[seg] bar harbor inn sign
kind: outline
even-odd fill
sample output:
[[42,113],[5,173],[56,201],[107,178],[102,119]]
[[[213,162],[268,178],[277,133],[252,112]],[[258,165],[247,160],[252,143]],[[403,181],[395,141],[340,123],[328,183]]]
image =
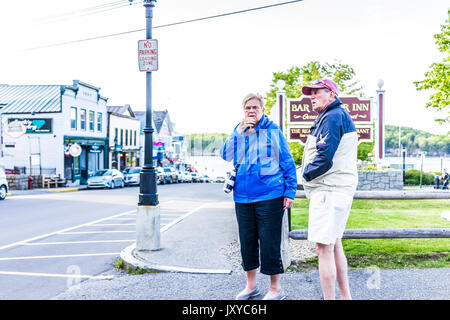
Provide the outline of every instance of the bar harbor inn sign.
[[[294,141],[299,142],[304,145],[310,130],[311,126],[318,117],[318,113],[314,112],[312,106],[310,97],[304,97],[300,99],[287,99],[288,115],[287,137],[289,141]],[[360,98],[356,97],[339,97],[342,102],[342,106],[350,115],[356,127],[359,142],[368,141],[373,141],[373,130],[372,103],[371,99]]]

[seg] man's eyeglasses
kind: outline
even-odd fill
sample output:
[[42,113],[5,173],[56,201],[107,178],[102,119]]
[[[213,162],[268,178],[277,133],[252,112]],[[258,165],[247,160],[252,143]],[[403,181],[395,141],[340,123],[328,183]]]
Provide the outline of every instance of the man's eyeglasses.
[[244,107],[245,111],[256,110],[262,108],[259,106],[248,106]]

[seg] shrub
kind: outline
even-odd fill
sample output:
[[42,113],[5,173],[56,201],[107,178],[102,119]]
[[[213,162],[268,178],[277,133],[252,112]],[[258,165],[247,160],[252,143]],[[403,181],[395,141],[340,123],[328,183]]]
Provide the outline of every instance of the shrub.
[[[405,173],[405,183],[408,185],[419,185],[420,183],[420,178],[421,170],[412,169],[411,170],[407,170]],[[431,173],[422,172],[422,185],[431,185],[433,184],[435,175]]]

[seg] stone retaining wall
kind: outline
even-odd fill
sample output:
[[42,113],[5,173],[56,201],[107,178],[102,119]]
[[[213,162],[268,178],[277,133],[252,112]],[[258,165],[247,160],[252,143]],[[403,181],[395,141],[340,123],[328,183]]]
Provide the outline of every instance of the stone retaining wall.
[[[28,190],[28,175],[19,174],[7,174],[6,176],[8,183],[9,189],[12,190]],[[37,176],[32,176],[34,180],[33,179],[32,187],[33,189],[38,188],[42,188],[42,175],[35,175]]]
[[358,170],[358,185],[357,190],[403,190],[403,174],[401,170],[386,170],[382,171],[364,170]]

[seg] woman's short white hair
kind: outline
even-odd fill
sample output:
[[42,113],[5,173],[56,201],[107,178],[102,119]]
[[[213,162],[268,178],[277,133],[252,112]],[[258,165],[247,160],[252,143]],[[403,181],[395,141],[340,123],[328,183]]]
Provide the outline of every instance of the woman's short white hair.
[[264,111],[264,99],[260,94],[254,93],[250,93],[243,99],[242,106],[244,108],[247,102],[252,99],[256,99],[259,100],[262,108]]

